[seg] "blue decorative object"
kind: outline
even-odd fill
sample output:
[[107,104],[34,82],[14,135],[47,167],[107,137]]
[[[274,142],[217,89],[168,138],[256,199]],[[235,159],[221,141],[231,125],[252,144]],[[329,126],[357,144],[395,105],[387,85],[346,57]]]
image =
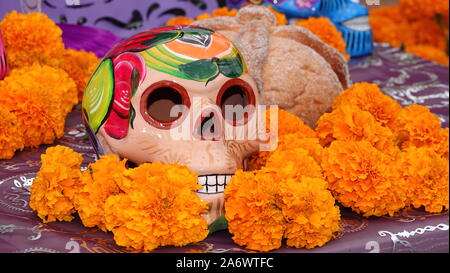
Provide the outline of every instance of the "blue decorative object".
[[372,31],[369,22],[368,9],[356,0],[322,0],[320,6],[318,13],[321,16],[328,17],[342,34],[347,45],[347,54],[353,57],[366,55],[373,52],[373,44]]

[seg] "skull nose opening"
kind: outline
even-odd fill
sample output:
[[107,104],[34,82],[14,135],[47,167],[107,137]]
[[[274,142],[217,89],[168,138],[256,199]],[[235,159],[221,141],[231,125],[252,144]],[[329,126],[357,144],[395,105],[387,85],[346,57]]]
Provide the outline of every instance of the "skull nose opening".
[[214,113],[210,113],[208,116],[202,119],[201,125],[199,129],[199,135],[204,136],[213,135],[214,133],[214,123],[213,116],[214,118]]
[[203,112],[203,113],[200,118],[197,126],[195,131],[195,135],[197,139],[201,140],[216,141],[220,139],[221,129],[221,128],[218,117],[213,111],[206,111],[208,112]]

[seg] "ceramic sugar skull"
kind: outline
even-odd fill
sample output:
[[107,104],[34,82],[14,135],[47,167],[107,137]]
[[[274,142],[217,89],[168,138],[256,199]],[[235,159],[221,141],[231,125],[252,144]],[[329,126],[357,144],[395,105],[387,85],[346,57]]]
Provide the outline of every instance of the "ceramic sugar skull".
[[[202,200],[210,202],[210,213],[205,216],[209,224],[223,213],[223,191],[232,174],[239,168],[243,168],[244,160],[251,154],[258,150],[258,142],[255,137],[249,137],[251,133],[248,125],[256,119],[254,108],[258,103],[257,87],[248,74],[244,60],[232,42],[220,34],[208,29],[192,26],[174,26],[154,29],[138,34],[118,44],[106,54],[91,78],[86,88],[83,100],[83,118],[98,154],[115,153],[138,165],[147,162],[178,163],[186,166],[199,175],[199,184],[205,186],[197,192]],[[235,111],[227,112],[230,108]]]

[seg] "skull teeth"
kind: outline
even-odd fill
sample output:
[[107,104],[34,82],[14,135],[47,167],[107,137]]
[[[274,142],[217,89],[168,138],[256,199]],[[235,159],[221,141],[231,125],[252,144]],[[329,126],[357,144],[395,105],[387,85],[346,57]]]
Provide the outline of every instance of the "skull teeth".
[[213,194],[222,193],[224,190],[226,186],[231,179],[233,175],[219,174],[217,175],[203,175],[198,177],[198,181],[199,185],[204,187],[196,192],[200,193]]

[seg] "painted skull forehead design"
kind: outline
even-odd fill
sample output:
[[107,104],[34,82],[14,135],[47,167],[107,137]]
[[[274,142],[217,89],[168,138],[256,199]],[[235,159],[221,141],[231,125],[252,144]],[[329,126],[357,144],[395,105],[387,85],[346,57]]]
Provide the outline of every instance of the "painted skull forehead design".
[[165,43],[160,44],[139,53],[144,57],[147,66],[158,71],[166,73],[179,78],[204,82],[208,82],[213,80],[220,74],[232,78],[240,77],[246,70],[244,62],[240,54],[230,40],[219,34],[206,29],[192,28],[185,28],[175,34],[174,38]]
[[246,66],[241,55],[232,42],[220,34],[208,29],[192,26],[172,26],[153,29],[133,36],[118,44],[108,52],[92,76],[86,88],[83,100],[83,119],[92,130],[95,135],[103,124],[108,136],[117,139],[122,139],[127,135],[129,126],[133,127],[133,122],[136,115],[136,111],[130,100],[135,94],[139,86],[145,79],[147,72],[147,67],[178,78],[200,82],[205,82],[205,86],[221,74],[230,78],[238,78],[247,72]]
[[153,29],[133,36],[115,46],[106,56],[106,58],[115,57],[126,52],[136,52],[143,56],[147,66],[161,72],[166,73],[179,78],[206,82],[212,80],[221,73],[231,78],[235,78],[240,76],[246,72],[246,67],[241,55],[231,41],[222,35],[211,30],[194,26],[171,26],[167,27]]

